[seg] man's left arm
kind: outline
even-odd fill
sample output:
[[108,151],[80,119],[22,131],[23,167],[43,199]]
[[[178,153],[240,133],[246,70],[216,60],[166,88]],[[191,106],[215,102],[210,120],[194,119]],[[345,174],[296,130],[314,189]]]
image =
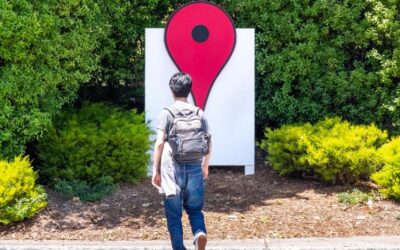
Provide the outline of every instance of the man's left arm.
[[205,180],[208,176],[209,170],[209,163],[211,156],[212,149],[211,136],[210,129],[208,123],[208,121],[205,116],[203,112],[202,115],[202,120],[203,128],[207,135],[208,139],[208,151],[204,157],[203,160],[202,167],[203,173],[203,177]]
[[205,180],[208,176],[209,170],[209,163],[211,155],[212,147],[211,138],[209,138],[208,145],[208,151],[206,155],[204,157],[202,165],[203,177]]

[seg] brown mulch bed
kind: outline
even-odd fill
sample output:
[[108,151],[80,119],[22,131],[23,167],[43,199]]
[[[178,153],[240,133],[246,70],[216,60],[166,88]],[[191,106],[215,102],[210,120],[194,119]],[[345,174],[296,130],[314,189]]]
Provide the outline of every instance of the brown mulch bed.
[[[260,164],[256,168],[256,175],[244,176],[242,167],[225,167],[211,168],[209,178],[206,182],[205,218],[210,239],[222,239],[307,237],[314,236],[327,237],[365,235],[400,235],[400,204],[392,201],[380,200],[375,202],[370,206],[362,204],[352,206],[339,203],[336,195],[354,187],[328,186],[309,180],[280,177],[270,168]],[[0,227],[0,239],[68,240],[142,240],[169,239],[161,199],[156,190],[150,184],[150,178],[137,184],[124,184],[112,195],[99,202],[91,203],[84,203],[78,200],[67,200],[49,189],[49,205],[43,211],[33,218],[22,222]],[[185,212],[183,217],[185,238],[190,240],[191,232]]]

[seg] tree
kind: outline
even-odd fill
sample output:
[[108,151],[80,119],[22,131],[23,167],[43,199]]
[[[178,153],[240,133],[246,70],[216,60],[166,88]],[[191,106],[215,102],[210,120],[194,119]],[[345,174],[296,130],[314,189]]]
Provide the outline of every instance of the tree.
[[108,34],[108,28],[103,25],[100,8],[97,1],[89,0],[56,1],[52,0],[36,0],[32,1],[22,0],[0,0],[0,158],[12,159],[13,156],[24,153],[26,142],[39,137],[50,123],[52,116],[60,110],[64,104],[70,102],[75,99],[79,85],[89,80],[93,71],[98,68],[99,56],[93,52],[98,48],[100,39]]
[[334,1],[318,0],[273,0],[231,1],[221,1],[233,16],[238,27],[256,27],[256,65],[257,69],[256,86],[256,111],[258,131],[261,132],[265,126],[274,127],[295,122],[315,122],[325,116],[337,115],[353,122],[368,124],[373,121],[383,128],[399,133],[400,117],[400,27],[400,2],[396,0],[383,1],[375,0]]

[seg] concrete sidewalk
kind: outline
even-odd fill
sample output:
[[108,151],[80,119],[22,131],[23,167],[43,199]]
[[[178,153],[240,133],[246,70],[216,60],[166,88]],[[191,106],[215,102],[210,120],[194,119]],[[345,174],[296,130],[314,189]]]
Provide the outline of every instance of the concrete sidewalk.
[[[362,237],[338,238],[303,238],[281,239],[236,240],[210,240],[207,249],[212,250],[259,250],[263,249],[274,250],[301,250],[305,249],[316,250],[331,250],[335,249],[354,250],[400,250],[400,236],[364,236]],[[6,241],[0,241],[0,250],[162,250],[167,250],[171,249],[168,241]],[[190,249],[194,249],[190,241],[186,241],[186,246]]]

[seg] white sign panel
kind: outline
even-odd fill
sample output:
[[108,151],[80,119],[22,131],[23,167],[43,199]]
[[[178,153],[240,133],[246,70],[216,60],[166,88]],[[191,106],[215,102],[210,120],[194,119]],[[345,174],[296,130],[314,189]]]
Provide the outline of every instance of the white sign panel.
[[[254,29],[236,29],[236,47],[231,57],[215,81],[208,98],[204,112],[208,120],[212,137],[212,152],[210,165],[217,166],[245,166],[245,174],[254,174],[255,152],[255,59]],[[169,87],[169,80],[174,73],[179,71],[169,56],[164,43],[164,28],[148,28],[145,32],[145,105],[146,119],[149,123],[151,128],[155,130],[158,117],[163,108],[170,106],[173,102],[173,97]],[[193,99],[189,95],[189,102],[193,103]]]

